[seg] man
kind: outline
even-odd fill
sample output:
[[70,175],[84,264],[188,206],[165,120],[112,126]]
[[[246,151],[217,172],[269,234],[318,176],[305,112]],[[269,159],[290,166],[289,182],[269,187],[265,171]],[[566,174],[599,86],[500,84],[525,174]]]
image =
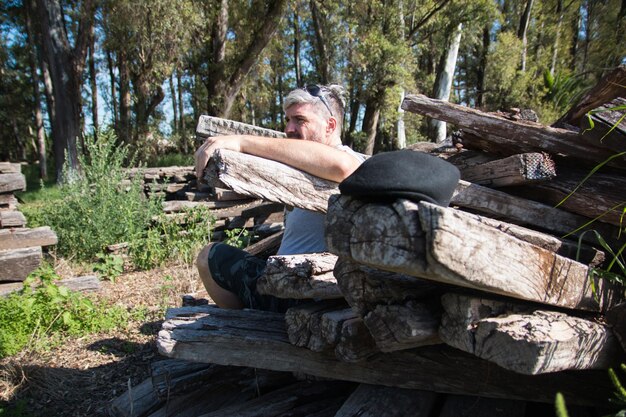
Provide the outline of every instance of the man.
[[[288,139],[279,139],[240,135],[211,137],[196,151],[196,174],[200,179],[209,159],[216,149],[227,149],[254,155],[280,162],[322,178],[340,183],[359,166],[364,157],[342,145],[340,136],[344,112],[342,96],[344,90],[340,85],[319,86],[315,85],[294,90],[288,94],[284,101],[284,108],[287,124],[285,130]],[[294,304],[293,300],[284,300],[269,296],[260,295],[256,290],[256,282],[266,266],[264,261],[236,248],[220,243],[207,245],[199,254],[196,262],[199,274],[212,300],[221,308],[253,308],[283,312]],[[324,215],[295,208],[286,215],[284,236],[278,254],[283,255],[322,252],[326,250],[324,235]]]

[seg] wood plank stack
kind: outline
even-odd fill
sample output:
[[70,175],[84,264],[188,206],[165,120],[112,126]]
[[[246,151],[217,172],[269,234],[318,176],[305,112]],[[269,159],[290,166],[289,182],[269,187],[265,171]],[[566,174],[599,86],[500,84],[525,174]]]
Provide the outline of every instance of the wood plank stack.
[[0,293],[7,293],[22,287],[22,281],[41,264],[43,247],[57,244],[57,235],[48,227],[40,227],[32,229],[26,227],[26,218],[18,209],[19,205],[14,193],[25,189],[26,185],[25,177],[21,172],[21,165],[16,163],[0,162]]
[[[458,165],[464,173],[449,208],[405,200],[375,203],[339,195],[336,185],[275,162],[227,151],[216,151],[204,175],[207,180],[256,198],[327,213],[326,234],[330,254],[271,257],[258,290],[280,297],[309,300],[283,314],[254,311],[222,310],[208,305],[169,310],[156,343],[164,356],[195,362],[255,367],[277,371],[290,371],[362,384],[342,406],[346,411],[326,415],[356,415],[373,401],[384,401],[377,393],[401,397],[402,389],[422,390],[439,395],[447,398],[440,415],[454,415],[467,396],[505,400],[511,415],[533,415],[523,407],[536,401],[552,403],[557,391],[563,393],[569,405],[604,406],[611,390],[605,368],[624,361],[623,289],[589,273],[608,259],[591,233],[583,233],[588,222],[606,212],[593,226],[610,243],[620,242],[620,224],[613,216],[623,208],[623,154],[607,160],[605,176],[578,188],[585,196],[598,195],[599,201],[589,204],[574,200],[555,209],[554,195],[568,195],[580,177],[574,169],[598,163],[615,155],[615,150],[576,132],[468,109],[418,96],[408,96],[403,108],[458,125],[463,145],[435,151]],[[424,414],[408,413],[387,415],[434,415],[432,409]],[[561,238],[572,231],[573,240]]]

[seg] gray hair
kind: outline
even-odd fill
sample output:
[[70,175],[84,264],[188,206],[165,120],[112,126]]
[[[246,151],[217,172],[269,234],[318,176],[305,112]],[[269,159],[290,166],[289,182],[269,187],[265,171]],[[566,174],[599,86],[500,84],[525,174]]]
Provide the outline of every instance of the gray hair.
[[[318,85],[324,98],[332,110],[333,117],[337,120],[338,126],[338,130],[340,133],[343,121],[345,102],[345,91],[344,87],[338,84],[331,84],[327,85]],[[283,108],[285,111],[294,104],[309,104],[314,105],[320,115],[325,115],[328,110],[320,98],[312,95],[304,88],[298,88],[290,92],[284,99]]]

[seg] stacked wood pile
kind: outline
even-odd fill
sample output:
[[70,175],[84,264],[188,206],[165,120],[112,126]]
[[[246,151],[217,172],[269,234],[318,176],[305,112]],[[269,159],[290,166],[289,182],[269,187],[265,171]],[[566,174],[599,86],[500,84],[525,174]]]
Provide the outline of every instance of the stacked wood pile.
[[[403,108],[455,124],[462,131],[452,149],[427,149],[460,166],[463,175],[449,208],[403,200],[387,203],[366,202],[339,195],[336,185],[272,161],[228,151],[216,151],[205,173],[207,180],[236,192],[274,202],[327,213],[327,243],[332,253],[271,257],[258,290],[280,297],[309,300],[283,314],[248,310],[231,312],[207,304],[169,310],[156,344],[163,355],[196,364],[205,363],[292,372],[360,384],[344,402],[328,409],[297,415],[464,415],[474,404],[487,415],[547,415],[549,408],[538,412],[537,402],[553,403],[556,392],[563,393],[571,412],[590,415],[587,406],[604,407],[612,389],[605,369],[626,360],[623,290],[590,273],[593,268],[605,266],[611,255],[604,253],[593,233],[584,233],[585,228],[594,228],[610,243],[620,243],[620,224],[615,218],[624,205],[624,153],[608,146],[626,146],[622,124],[600,142],[573,130],[583,118],[565,117],[556,128],[517,119],[522,115],[490,114],[418,96],[408,96]],[[596,97],[612,85],[626,85],[625,68],[620,68],[575,107],[584,113],[619,98],[610,96]],[[603,169],[603,182],[588,181],[576,190],[598,199],[589,204],[586,197],[554,207],[554,202],[577,187],[581,172],[611,157]],[[257,412],[281,402],[261,395],[256,401],[257,411],[242,415],[282,415]],[[367,411],[375,403],[387,404],[415,400],[407,408]],[[605,119],[619,121],[621,116],[596,112],[597,126]],[[196,388],[185,391],[185,395],[201,395]],[[205,383],[202,389],[216,389],[215,383]],[[124,404],[132,404],[128,397],[118,399]]]
[[25,177],[21,172],[21,165],[16,163],[0,162],[0,294],[5,294],[22,288],[24,279],[41,264],[43,247],[57,244],[57,235],[48,227],[40,227],[31,229],[26,227],[26,218],[18,209],[19,205],[14,193],[25,189],[26,185]]

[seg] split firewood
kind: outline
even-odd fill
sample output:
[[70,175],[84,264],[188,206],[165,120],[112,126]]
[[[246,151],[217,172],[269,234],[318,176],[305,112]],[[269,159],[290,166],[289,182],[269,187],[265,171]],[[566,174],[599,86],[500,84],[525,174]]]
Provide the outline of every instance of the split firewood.
[[381,417],[379,416],[391,417],[426,416],[431,415],[436,405],[437,394],[428,391],[412,390],[374,385],[360,384],[337,413],[334,417],[351,417],[355,416],[364,417]]
[[299,255],[273,256],[268,259],[266,268],[263,275],[259,279],[257,283],[257,290],[262,294],[267,294],[282,298],[307,299],[331,299],[342,298],[333,271],[338,256],[327,253],[316,253]]
[[[456,349],[445,346],[431,346],[374,356],[365,361],[353,363],[344,363],[332,356],[303,349],[290,343],[286,332],[284,315],[256,310],[225,310],[210,306],[169,309],[156,341],[160,353],[168,357],[200,362],[244,366],[285,371],[296,371],[317,376],[364,383],[469,395],[477,395],[496,398],[525,399],[535,401],[553,403],[556,392],[562,392],[568,404],[586,404],[595,405],[606,399],[606,393],[612,389],[604,371],[580,371],[576,374],[568,373],[545,374],[539,377],[519,374],[496,367],[483,360]],[[585,380],[585,384],[580,383],[581,378]]]
[[25,248],[5,250],[0,250],[0,282],[5,281],[22,281],[32,272],[40,266],[42,258],[42,247],[31,247],[29,248]]
[[30,229],[25,228],[11,229],[0,229],[0,250],[12,249],[16,249],[37,246],[47,246],[56,245],[58,241],[56,233],[47,226]]
[[444,311],[440,332],[442,340],[448,344],[495,363],[505,368],[516,372],[530,375],[568,370],[593,369],[605,369],[618,362],[622,353],[617,341],[608,327],[595,321],[567,315],[561,312],[541,310],[511,303],[475,298],[454,294],[445,294],[442,299]]
[[199,140],[214,136],[241,134],[267,137],[282,138],[286,137],[285,133],[269,129],[263,128],[256,126],[231,120],[205,115],[201,115],[198,122],[196,130],[196,135]]
[[0,211],[0,228],[24,227],[26,224],[26,218],[21,212],[17,211]]
[[597,310],[609,307],[616,295],[603,279],[598,284],[599,305],[593,294],[587,266],[511,236],[490,226],[483,224],[467,213],[422,202],[418,205],[406,200],[399,200],[392,204],[366,203],[343,196],[331,197],[327,219],[327,244],[331,252],[373,267],[441,282],[552,305],[578,309]]

